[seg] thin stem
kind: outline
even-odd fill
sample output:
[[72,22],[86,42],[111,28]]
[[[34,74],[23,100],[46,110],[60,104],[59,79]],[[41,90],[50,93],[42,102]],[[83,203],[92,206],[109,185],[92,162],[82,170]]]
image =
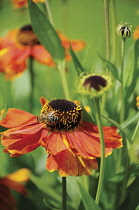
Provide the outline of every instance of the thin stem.
[[105,32],[106,46],[106,59],[109,60],[110,56],[110,37],[109,22],[109,0],[104,0],[104,13],[105,27]]
[[62,210],[66,210],[67,209],[66,206],[67,206],[66,203],[67,199],[66,186],[66,177],[62,177]]
[[116,33],[116,20],[115,11],[115,7],[114,0],[110,0],[109,6],[110,8],[110,18],[111,22],[110,24],[111,28],[110,32],[111,30],[111,36],[110,34],[111,40],[111,44],[112,52],[111,52],[113,57],[112,58],[113,63],[116,64],[117,58],[116,60],[117,56],[117,41],[116,36],[117,38]]
[[139,119],[138,121],[134,131],[132,138],[132,142],[133,142],[136,136],[137,132],[139,129]]
[[34,98],[34,78],[33,63],[33,59],[34,61],[33,57],[29,57],[29,65],[30,79],[31,88],[30,93],[30,100],[29,107],[29,111],[32,112],[34,105],[33,96]]
[[66,99],[69,100],[71,99],[69,90],[66,76],[65,65],[65,61],[60,61],[57,66],[57,67],[60,77],[63,89],[65,96]]
[[125,40],[127,39],[122,38],[121,54],[121,83],[122,81],[121,88],[121,103],[120,118],[120,122],[123,122],[125,113],[125,109],[124,96],[123,80],[124,67],[124,63],[125,49]]
[[46,9],[50,23],[54,26],[54,22],[53,19],[50,8],[49,1],[50,0],[46,0],[45,3]]
[[96,204],[99,204],[100,199],[100,195],[102,190],[104,175],[105,165],[105,148],[104,139],[102,125],[100,112],[99,99],[97,98],[95,98],[94,103],[95,104],[96,116],[97,123],[100,137],[100,141],[101,153],[101,157],[100,172],[99,180],[98,185],[96,196],[96,199],[95,200]]

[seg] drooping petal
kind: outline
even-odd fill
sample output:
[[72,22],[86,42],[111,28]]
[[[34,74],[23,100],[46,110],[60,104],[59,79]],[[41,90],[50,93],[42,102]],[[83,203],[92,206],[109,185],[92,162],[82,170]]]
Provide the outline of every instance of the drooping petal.
[[66,145],[64,144],[63,139],[62,139],[59,131],[54,130],[45,137],[41,139],[41,145],[45,147],[48,153],[55,155],[63,150],[67,149]]
[[28,112],[21,110],[13,108],[9,108],[7,112],[6,117],[4,118],[0,121],[0,125],[7,128],[14,128],[18,126],[29,125],[35,124],[38,123],[37,120],[36,116],[33,115]]
[[[2,145],[5,146],[6,146],[5,151],[6,152],[8,152],[12,154],[11,156],[17,156],[22,155],[26,153],[30,152],[34,150],[39,146],[40,146],[40,140],[42,136],[42,132],[43,128],[42,124],[39,124],[38,122],[38,124],[30,126],[24,127],[25,128],[19,127],[10,129],[2,133]],[[46,130],[46,134],[47,136],[47,132]]]
[[[96,137],[92,135],[93,136],[90,136],[83,132],[81,129],[77,128],[78,129],[73,129],[75,130],[71,132],[71,131],[66,133],[67,139],[68,140],[70,149],[76,154],[82,157],[90,158],[94,158],[102,156],[101,155],[100,142],[96,140]],[[112,148],[105,148],[105,155],[107,156],[112,153]]]
[[48,100],[44,97],[40,97],[40,99],[39,99],[42,106],[44,106],[44,105]]
[[64,150],[62,151],[56,155],[49,155],[46,166],[48,170],[48,171],[53,172],[54,170],[58,170],[60,175],[62,177],[70,175],[71,176],[80,176],[84,174],[86,175],[90,175],[92,172],[92,168],[97,169],[97,164],[96,160],[91,160],[80,158],[73,153],[69,150]]

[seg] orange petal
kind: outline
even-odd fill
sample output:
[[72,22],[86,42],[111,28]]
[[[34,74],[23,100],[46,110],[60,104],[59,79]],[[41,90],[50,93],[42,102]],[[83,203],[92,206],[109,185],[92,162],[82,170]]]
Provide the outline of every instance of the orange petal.
[[[30,152],[34,150],[39,146],[40,146],[40,140],[42,136],[42,130],[43,128],[41,124],[36,124],[36,125],[25,127],[27,128],[23,128],[19,129],[21,127],[17,127],[17,131],[16,129],[10,129],[2,133],[2,145],[5,146],[6,146],[6,148],[5,152],[7,152],[7,151],[12,154],[12,155],[17,156]],[[47,133],[46,134],[47,136]]]
[[67,149],[66,145],[63,143],[63,139],[62,139],[60,134],[59,131],[53,130],[55,131],[53,131],[45,137],[41,139],[41,145],[45,147],[48,153],[55,155],[61,151]]
[[37,60],[40,62],[45,64],[49,66],[55,66],[55,64],[49,52],[41,45],[37,45],[33,47],[32,52],[32,56]]
[[9,108],[7,112],[7,114],[5,118],[4,118],[0,121],[0,125],[7,128],[14,128],[18,126],[24,125],[28,125],[36,123],[38,123],[37,120],[36,116],[33,115],[25,111],[17,109],[11,108]]
[[60,154],[54,155],[49,155],[46,166],[49,171],[51,172],[55,170],[58,170],[61,177],[69,175],[72,176],[80,176],[84,174],[86,175],[90,175],[92,172],[92,168],[98,169],[97,168],[97,164],[96,160],[91,160],[80,158],[68,150],[64,150],[59,153]]
[[40,97],[40,99],[39,99],[42,106],[44,106],[44,105],[48,100],[44,97]]

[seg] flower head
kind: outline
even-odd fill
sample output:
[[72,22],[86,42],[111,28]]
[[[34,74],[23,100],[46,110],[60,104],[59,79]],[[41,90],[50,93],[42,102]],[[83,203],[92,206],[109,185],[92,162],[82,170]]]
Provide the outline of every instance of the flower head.
[[[11,154],[11,156],[19,156],[32,151],[40,145],[44,147],[49,155],[47,159],[46,168],[51,172],[58,169],[60,175],[63,176],[72,175],[70,176],[90,175],[93,169],[97,169],[98,165],[97,164],[96,158],[101,156],[100,145],[100,141],[98,127],[91,123],[83,121],[82,111],[81,107],[77,101],[69,101],[64,99],[60,99],[49,101],[45,100],[45,105],[44,102],[44,98],[43,99],[43,106],[41,112],[39,116],[35,116],[27,112],[21,110],[15,109],[9,109],[6,116],[1,121],[1,126],[8,128],[10,128],[2,133],[2,145],[5,146],[4,151]],[[104,126],[103,129],[104,133],[105,145],[105,151],[106,157],[112,153],[113,148],[118,148],[122,147],[122,140],[120,135],[116,131],[116,127],[108,127]]]
[[[39,41],[38,38],[34,32],[32,26],[30,25],[26,25],[22,27],[23,28],[13,30],[8,33],[6,37],[0,38],[0,50],[1,48],[0,55],[0,72],[3,72],[6,76],[7,79],[11,79],[15,76],[20,75],[26,68],[26,62],[29,57],[31,57],[35,59],[41,63],[45,64],[49,66],[55,66],[55,64],[50,54]],[[57,32],[61,40],[61,42],[65,50],[65,57],[68,62],[71,58],[67,51],[68,51],[69,47],[69,39],[67,38],[59,32]],[[82,41],[76,40],[70,40],[71,44],[73,48],[73,50],[78,51],[80,51],[85,45],[86,44]]]
[[128,38],[132,36],[133,34],[133,28],[131,24],[124,22],[125,23],[121,22],[117,27],[116,31],[117,30],[118,37],[119,36],[123,38]]
[[27,191],[24,185],[23,186],[23,182],[27,182],[29,180],[30,170],[26,169],[27,168],[23,168],[15,172],[4,177],[1,177],[0,180],[0,206],[2,210],[15,210],[16,208],[16,203],[14,198],[10,191],[10,189],[12,189],[18,192],[19,192],[24,195],[27,195]]
[[98,97],[100,96],[111,87],[112,84],[110,79],[109,76],[103,75],[90,74],[86,75],[83,75],[81,78],[77,87],[77,90],[80,94],[88,96],[92,98],[94,97]]

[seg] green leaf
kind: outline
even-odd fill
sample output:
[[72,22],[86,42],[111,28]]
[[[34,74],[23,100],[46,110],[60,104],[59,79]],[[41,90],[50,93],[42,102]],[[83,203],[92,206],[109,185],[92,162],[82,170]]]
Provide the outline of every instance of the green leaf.
[[77,57],[73,50],[71,44],[70,46],[70,53],[72,57],[73,61],[74,64],[78,74],[80,75],[82,72],[86,72],[85,71],[83,67]]
[[91,210],[92,209],[96,210],[100,210],[100,207],[96,204],[94,200],[86,191],[80,183],[79,184],[80,192],[82,196],[82,200],[85,208],[85,210]]
[[46,49],[52,56],[56,63],[57,62],[60,60],[63,60],[65,57],[64,49],[63,49],[61,41],[57,33],[54,28],[51,24],[46,16],[32,0],[28,0],[29,4],[29,11],[32,24],[32,26],[35,32],[38,37],[39,40]]
[[127,120],[123,122],[121,126],[124,128],[125,128],[135,121],[139,119],[139,112],[134,115],[136,116],[134,116],[130,119]]
[[115,66],[114,64],[113,64],[109,61],[104,58],[98,53],[99,56],[104,63],[106,63],[106,67],[110,70],[113,76],[120,82],[121,82],[120,76],[118,72],[118,70]]
[[122,126],[112,119],[104,116],[102,114],[101,116],[110,122],[118,128],[129,141],[132,145],[132,141],[131,138],[127,135]]

